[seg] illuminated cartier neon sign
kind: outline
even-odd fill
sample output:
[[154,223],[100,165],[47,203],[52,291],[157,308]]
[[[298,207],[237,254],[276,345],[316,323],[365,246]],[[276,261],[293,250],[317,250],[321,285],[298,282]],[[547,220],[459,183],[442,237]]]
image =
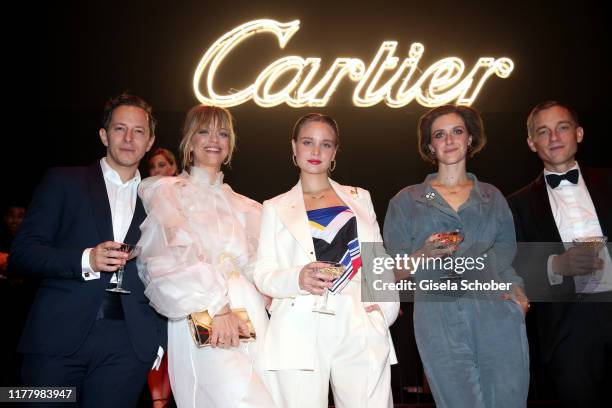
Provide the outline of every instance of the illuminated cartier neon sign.
[[[198,64],[193,81],[194,92],[201,103],[230,107],[252,100],[261,107],[272,107],[285,103],[293,107],[321,107],[326,105],[342,79],[346,77],[357,83],[353,95],[353,103],[360,107],[372,106],[383,101],[390,107],[397,108],[405,106],[414,100],[423,106],[431,107],[449,103],[471,105],[489,77],[494,74],[501,78],[507,78],[515,66],[510,58],[481,57],[466,75],[464,62],[456,57],[443,58],[423,70],[418,66],[425,49],[421,43],[412,43],[406,59],[395,56],[398,43],[394,41],[384,41],[368,67],[361,59],[344,57],[336,59],[331,66],[323,75],[317,76],[321,67],[321,59],[314,57],[287,56],[278,59],[266,67],[249,86],[241,90],[226,94],[217,93],[214,88],[214,78],[225,57],[238,45],[253,35],[261,33],[272,33],[278,40],[280,48],[284,48],[293,35],[299,30],[299,20],[284,23],[263,19],[249,22],[238,27],[219,38],[207,51]],[[201,80],[205,80],[204,92],[200,92]]]

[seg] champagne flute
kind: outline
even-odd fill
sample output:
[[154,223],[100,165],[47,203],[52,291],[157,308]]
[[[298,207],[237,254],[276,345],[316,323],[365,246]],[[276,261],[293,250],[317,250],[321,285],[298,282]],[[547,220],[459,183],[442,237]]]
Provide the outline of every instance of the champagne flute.
[[[343,264],[335,262],[319,261],[319,262],[327,264],[326,266],[318,269],[318,272],[320,272],[330,276],[334,280],[343,274],[345,268]],[[323,301],[321,306],[313,308],[313,312],[323,313],[321,314],[335,315],[335,312],[327,307],[328,296],[329,294],[329,289],[325,288],[323,296]]]
[[[122,287],[123,277],[125,266],[121,265],[117,271],[116,270],[117,283],[116,287],[106,289],[107,291],[112,292],[124,294],[130,294],[132,291],[127,290]],[[120,247],[116,250],[129,254],[126,262],[138,256],[141,251],[141,247],[139,246],[122,243]]]

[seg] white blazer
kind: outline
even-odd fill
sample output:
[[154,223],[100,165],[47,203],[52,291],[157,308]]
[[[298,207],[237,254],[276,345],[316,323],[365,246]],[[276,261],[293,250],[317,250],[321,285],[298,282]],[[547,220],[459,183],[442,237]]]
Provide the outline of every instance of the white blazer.
[[[314,362],[316,338],[316,321],[317,313],[313,313],[314,296],[299,288],[299,274],[304,265],[317,260],[305,207],[301,182],[298,182],[291,190],[264,202],[257,260],[254,273],[254,281],[259,290],[273,299],[270,311],[273,316],[266,335],[262,357],[265,368],[270,370],[293,369],[314,369]],[[330,179],[331,186],[340,198],[351,210],[356,217],[359,242],[383,242],[369,192],[360,188],[341,185]],[[399,310],[399,302],[383,302],[379,304],[388,327],[394,322]],[[397,362],[389,330],[386,329],[390,348],[389,358],[392,365]],[[359,274],[352,279],[359,278]]]

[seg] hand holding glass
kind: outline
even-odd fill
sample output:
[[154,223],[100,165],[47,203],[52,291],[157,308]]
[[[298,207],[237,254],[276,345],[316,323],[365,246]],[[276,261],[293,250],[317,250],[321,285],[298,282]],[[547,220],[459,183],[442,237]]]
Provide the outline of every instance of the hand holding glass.
[[[345,269],[343,264],[334,262],[321,261],[319,262],[327,264],[327,266],[318,269],[318,272],[328,275],[334,280],[341,276]],[[327,303],[328,299],[329,289],[325,288],[323,296],[323,302],[321,306],[313,308],[313,312],[316,312],[324,314],[335,315],[335,312],[327,307]]]
[[[112,292],[124,294],[130,294],[131,292],[127,290],[122,287],[123,275],[125,266],[121,265],[117,271],[116,270],[117,283],[116,287],[106,289],[107,291]],[[117,250],[128,254],[128,259],[127,257],[126,262],[138,256],[141,251],[141,247],[139,246],[122,243],[120,247]]]
[[[574,238],[572,241],[574,245],[579,247],[594,254],[599,254],[600,252],[605,246],[607,242],[607,236],[591,236]],[[595,272],[591,272],[591,276],[595,275]]]
[[[436,241],[437,245],[436,246],[437,249],[448,249],[448,255],[449,257],[452,253],[451,249],[456,248],[464,239],[463,235],[457,230],[448,232],[440,233],[438,238]],[[440,277],[441,280],[456,280],[461,279],[462,275],[458,274],[453,270],[452,270],[445,276]]]

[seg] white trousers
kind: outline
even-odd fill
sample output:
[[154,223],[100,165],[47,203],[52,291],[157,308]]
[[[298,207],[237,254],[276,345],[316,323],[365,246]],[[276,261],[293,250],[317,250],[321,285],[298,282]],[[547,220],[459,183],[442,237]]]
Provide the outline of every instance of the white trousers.
[[279,386],[278,390],[273,391],[278,406],[285,408],[322,408],[328,406],[328,393],[330,381],[336,408],[393,408],[389,354],[388,328],[380,311],[366,313],[358,296],[351,295],[350,284],[341,295],[329,296],[328,307],[335,311],[335,315],[318,314],[315,365],[315,370],[285,370],[269,371],[274,387]]
[[227,349],[207,347],[198,348],[191,337],[186,318],[178,321],[168,321],[169,375],[174,398],[179,408],[271,408],[275,406],[261,375],[266,374],[258,370],[253,358],[257,348],[257,343],[241,343],[240,346]]

